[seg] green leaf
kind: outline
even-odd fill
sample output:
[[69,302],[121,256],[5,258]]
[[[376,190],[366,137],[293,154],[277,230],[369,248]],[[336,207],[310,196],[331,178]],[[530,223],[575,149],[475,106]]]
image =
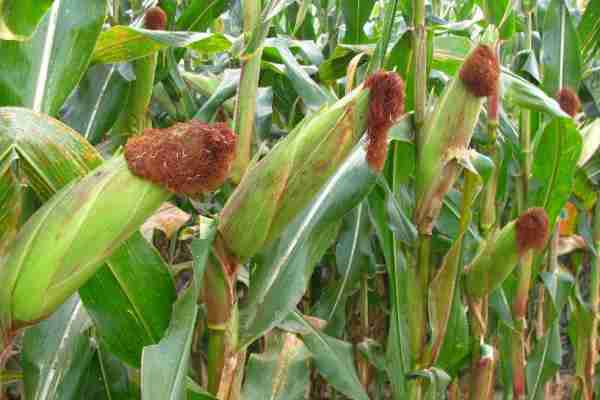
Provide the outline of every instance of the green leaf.
[[54,313],[50,318],[26,330],[23,340],[22,362],[25,397],[32,400],[63,399],[80,399],[76,395],[83,376],[93,356],[93,349],[90,339],[84,332],[90,327],[91,322],[78,296],[73,296]]
[[583,128],[582,128],[581,132],[583,137],[582,154],[578,162],[578,166],[583,166],[596,152],[600,146],[600,119],[596,119],[590,124]]
[[319,372],[327,381],[331,385],[346,396],[355,400],[368,400],[369,398],[359,380],[354,365],[354,356],[351,344],[326,335],[312,327],[299,313],[292,312],[294,319],[300,323],[306,328],[306,332],[301,334],[303,340],[313,357],[316,367]]
[[446,393],[446,389],[451,380],[450,376],[444,371],[435,367],[417,371],[410,374],[412,378],[420,377],[426,379],[429,383],[425,394],[424,399],[429,400],[443,399]]
[[21,213],[21,187],[11,166],[13,160],[10,156],[5,159],[0,158],[0,257],[2,256],[7,246],[17,234]]
[[587,60],[594,55],[597,50],[600,43],[600,0],[591,0],[588,4],[578,26],[578,33],[581,43],[581,50],[584,57]]
[[364,31],[364,26],[370,16],[375,3],[375,0],[341,0],[341,6],[346,24],[346,33],[343,42],[349,44],[361,44],[367,42],[368,38]]
[[174,305],[172,319],[168,329],[164,337],[158,344],[145,347],[142,354],[141,377],[142,397],[146,400],[182,399],[185,393],[191,346],[198,309],[197,304],[201,282],[216,230],[215,222],[210,222],[205,225],[201,225],[201,231],[198,237],[193,240],[191,246],[194,262],[194,275],[191,283]]
[[545,208],[551,225],[554,223],[572,191],[577,164],[581,153],[582,137],[571,118],[553,118],[537,136],[534,149],[534,156],[535,162],[532,169],[532,205]]
[[119,71],[117,65],[99,65],[89,68],[81,82],[67,101],[61,113],[61,120],[84,136],[90,143],[97,144],[115,123],[121,110],[126,101],[129,90],[129,83]]
[[0,3],[0,40],[26,40],[31,36],[37,27],[41,19],[51,5],[54,0],[2,0]]
[[99,345],[82,380],[78,394],[75,398],[79,399],[94,400],[132,400],[132,395],[129,380],[128,372],[124,364],[101,345]]
[[516,18],[515,17],[513,2],[509,0],[482,0],[481,5],[487,20],[489,24],[493,24],[500,28],[500,35],[501,39],[510,39],[513,35],[515,31]]
[[283,40],[271,40],[265,45],[273,45],[278,51],[287,69],[287,73],[292,85],[298,94],[303,100],[306,105],[312,110],[316,110],[320,108],[325,104],[334,102],[336,100],[334,96],[327,92],[316,83],[311,78],[298,62]]
[[198,32],[206,30],[214,20],[222,14],[227,9],[229,1],[225,0],[193,0],[183,11],[176,23],[176,29],[180,31],[194,31]]
[[326,320],[331,320],[335,314],[338,307],[343,302],[343,298],[349,296],[353,287],[354,289],[361,273],[366,274],[369,260],[368,261],[367,251],[362,250],[369,244],[367,212],[366,208],[364,204],[360,204],[356,209],[350,212],[344,220],[336,246],[336,262],[338,272],[341,276],[340,284],[336,292],[335,298]]
[[252,353],[248,360],[245,372],[245,379],[241,399],[299,400],[303,400],[306,396],[306,389],[310,384],[310,371],[308,365],[311,355],[304,344],[294,333],[276,333],[268,337],[268,347],[266,351],[260,354]]
[[175,296],[173,281],[165,264],[156,250],[146,242],[140,233],[136,232],[128,241],[116,250],[94,276],[78,291],[97,328],[98,336],[111,352],[132,366],[139,366],[143,348],[160,340],[168,325]]
[[516,106],[524,107],[531,110],[544,112],[555,117],[568,117],[566,113],[562,110],[554,98],[548,96],[541,89],[515,74],[504,68],[501,75],[502,92],[503,100]]
[[542,36],[542,49],[543,81],[542,85],[547,94],[554,97],[562,87],[567,87],[576,91],[581,77],[581,53],[579,47],[579,42],[573,21],[563,0],[553,0],[549,6],[545,15]]
[[561,364],[561,360],[562,354],[559,323],[556,321],[550,330],[536,345],[531,353],[526,365],[526,376],[528,400],[542,400],[544,397],[544,384],[559,371]]
[[[220,106],[229,99],[236,95],[240,80],[240,70],[226,70],[223,75],[221,80],[208,99],[196,113],[193,118],[210,123],[213,119]],[[184,78],[193,82],[197,80],[198,78],[197,74],[183,73]]]
[[83,1],[77,0],[54,0],[53,4],[30,40],[25,42],[7,41],[0,41],[0,71],[0,106],[23,106],[55,116],[61,106],[83,76],[89,63],[91,54],[105,18],[106,0],[98,0]]
[[258,264],[255,272],[251,277],[252,282],[245,302],[241,309],[242,318],[240,346],[246,346],[283,320],[296,305],[304,293],[315,264],[327,248],[335,235],[342,217],[359,203],[372,187],[375,182],[376,176],[366,163],[363,144],[359,143],[348,158],[329,180],[311,203],[286,229],[279,239],[262,252],[256,259]]
[[232,44],[231,40],[226,35],[196,32],[179,32],[148,30],[135,27],[119,25],[103,32],[98,39],[92,58],[92,63],[117,63],[130,61],[147,56],[164,49],[172,47],[177,48],[186,47],[208,55],[229,50]]
[[[175,289],[166,266],[158,254],[137,232],[110,257],[81,290],[82,299],[95,323],[99,335],[111,351],[133,365],[138,365],[143,346],[159,341],[168,325],[172,304],[175,298]],[[82,177],[103,162],[98,152],[76,132],[65,125],[49,117],[26,109],[16,108],[0,108],[0,160],[9,155],[17,161],[22,172],[28,179],[34,191],[41,200],[46,201],[67,184]]]

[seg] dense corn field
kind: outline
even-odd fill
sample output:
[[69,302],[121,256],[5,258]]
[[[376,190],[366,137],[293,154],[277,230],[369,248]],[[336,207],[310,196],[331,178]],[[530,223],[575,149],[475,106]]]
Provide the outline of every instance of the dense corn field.
[[600,0],[0,0],[0,400],[264,400],[339,399],[366,400],[600,399],[599,337],[600,283]]

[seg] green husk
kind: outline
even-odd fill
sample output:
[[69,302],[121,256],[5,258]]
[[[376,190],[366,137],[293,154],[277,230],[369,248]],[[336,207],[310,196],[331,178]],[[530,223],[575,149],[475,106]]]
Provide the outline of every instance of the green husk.
[[509,222],[501,231],[491,234],[483,248],[473,261],[466,271],[465,285],[467,293],[473,299],[481,298],[491,293],[495,288],[499,287],[512,271],[518,263],[520,255],[518,250],[517,237],[516,220]]
[[451,188],[461,169],[459,164],[454,157],[468,147],[483,104],[484,98],[476,96],[470,92],[457,74],[450,85],[448,85],[443,95],[426,120],[419,150],[419,164],[417,169],[416,190],[417,199],[416,222],[420,233],[430,234],[433,226],[433,222],[439,213],[444,196]]
[[369,99],[369,91],[361,87],[334,104],[302,122],[283,140],[274,147],[269,154],[248,172],[234,193],[230,198],[221,214],[219,231],[229,251],[240,260],[247,259],[278,236],[282,231],[303,209],[317,193],[359,140],[365,130]]
[[166,189],[135,176],[131,173],[123,157],[119,156],[105,163],[76,183],[70,185],[58,193],[32,216],[19,233],[0,266],[0,279],[6,288],[0,292],[0,323],[3,328],[18,326],[38,320],[50,314],[90,278],[105,259],[137,229],[171,195]]

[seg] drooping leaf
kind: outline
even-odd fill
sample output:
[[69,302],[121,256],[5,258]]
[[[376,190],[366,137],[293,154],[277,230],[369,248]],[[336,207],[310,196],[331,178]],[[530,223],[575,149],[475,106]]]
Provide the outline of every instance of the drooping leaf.
[[22,364],[24,373],[23,378],[26,398],[34,400],[61,399],[77,399],[78,389],[83,377],[94,354],[90,339],[85,331],[90,327],[91,322],[80,299],[75,295],[58,309],[50,318],[33,327],[27,329],[23,339]]
[[130,61],[141,58],[170,47],[176,48],[187,47],[205,54],[211,54],[226,51],[230,48],[232,43],[229,38],[221,34],[217,34],[198,32],[159,31],[119,25],[101,33],[93,53],[92,63],[105,63],[109,64]]
[[77,0],[54,0],[53,4],[46,14],[37,30],[30,40],[22,42],[12,41],[0,41],[0,71],[0,106],[22,106],[51,115],[55,115],[71,92],[83,76],[89,63],[91,54],[105,18],[106,0],[92,0],[84,2]]
[[3,0],[0,4],[0,40],[25,40],[33,34],[41,19],[48,9],[52,4],[53,0]]
[[192,339],[197,316],[198,307],[197,303],[201,282],[216,230],[214,222],[209,222],[205,225],[201,225],[201,231],[198,238],[194,239],[191,245],[194,262],[194,275],[191,283],[174,305],[172,319],[168,329],[164,337],[158,344],[145,347],[142,356],[141,373],[142,399],[147,400],[163,400],[168,399],[177,400],[182,399],[185,393]]

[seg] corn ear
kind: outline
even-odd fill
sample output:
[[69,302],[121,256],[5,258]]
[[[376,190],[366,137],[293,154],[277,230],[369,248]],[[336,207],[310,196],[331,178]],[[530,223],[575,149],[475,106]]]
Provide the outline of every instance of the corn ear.
[[[388,83],[377,84],[371,80],[370,84],[359,87],[337,102],[305,120],[273,148],[267,156],[259,162],[247,173],[221,213],[219,231],[230,253],[239,260],[248,259],[264,246],[279,236],[287,224],[297,216],[317,193],[344,160],[368,127],[369,114],[376,115],[373,110],[381,108],[381,101],[372,101],[381,98],[389,99],[389,108],[380,110],[386,120],[393,122],[399,115],[403,107],[393,106],[393,102],[403,100],[401,79],[397,75],[379,72],[379,79]],[[373,132],[387,136],[387,129],[381,132],[377,123]],[[369,138],[369,145],[381,146],[381,141]],[[387,149],[387,138],[384,142]]]
[[57,194],[31,217],[17,237],[0,270],[1,281],[11,290],[2,292],[0,307],[2,313],[10,312],[10,316],[3,315],[3,320],[12,319],[15,325],[34,321],[47,316],[90,278],[104,259],[137,229],[170,195],[167,190],[134,176],[130,171],[123,157],[117,157],[107,162],[83,178],[79,183],[69,186]]
[[509,223],[501,230],[490,236],[485,244],[466,271],[465,284],[467,294],[474,300],[488,295],[502,283],[514,269],[520,258],[533,249],[542,249],[547,239],[548,233],[548,221],[545,211],[540,208],[533,208],[528,210],[517,219]]
[[175,192],[189,194],[212,191],[225,181],[234,156],[235,134],[223,124],[208,125],[193,121],[174,125],[167,129],[146,131],[145,135],[130,139],[125,149],[125,155],[113,158],[85,176],[82,180],[65,188],[54,196],[29,219],[17,236],[0,265],[0,280],[5,287],[0,292],[0,329],[15,328],[43,318],[51,313],[89,279],[105,259]]
[[495,93],[498,87],[499,65],[494,53],[487,45],[479,45],[467,58],[458,74],[448,86],[435,108],[426,120],[423,137],[419,150],[419,162],[416,183],[417,198],[416,221],[419,232],[423,234],[431,234],[434,220],[438,216],[444,196],[451,188],[461,169],[458,162],[452,157],[468,147],[485,98]]

